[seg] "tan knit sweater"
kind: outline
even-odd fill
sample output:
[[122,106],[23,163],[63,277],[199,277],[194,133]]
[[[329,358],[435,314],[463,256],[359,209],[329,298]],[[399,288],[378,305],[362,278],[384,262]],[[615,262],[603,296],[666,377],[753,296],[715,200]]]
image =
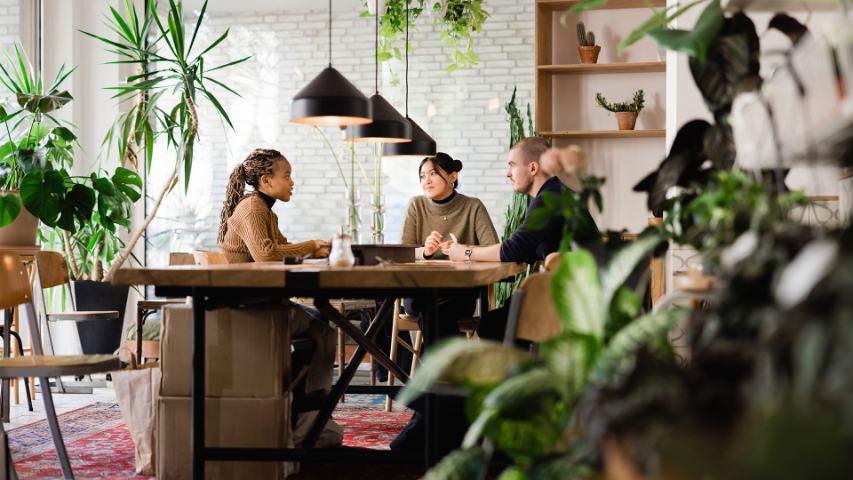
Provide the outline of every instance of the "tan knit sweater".
[[278,228],[278,218],[261,198],[256,194],[249,194],[241,200],[228,220],[226,233],[223,240],[219,246],[229,263],[239,263],[257,261],[279,261],[286,256],[302,256],[314,251],[314,241],[308,241],[290,244]]
[[[423,245],[428,235],[434,230],[440,232],[445,240],[451,240],[450,234],[453,233],[461,244],[488,246],[499,242],[499,238],[485,207],[479,199],[466,196],[456,192],[454,197],[449,202],[441,204],[434,202],[423,196],[414,197],[410,202],[403,228],[401,243]],[[448,258],[439,250],[430,259],[443,259]],[[417,253],[418,258],[423,258],[423,248],[418,248]]]

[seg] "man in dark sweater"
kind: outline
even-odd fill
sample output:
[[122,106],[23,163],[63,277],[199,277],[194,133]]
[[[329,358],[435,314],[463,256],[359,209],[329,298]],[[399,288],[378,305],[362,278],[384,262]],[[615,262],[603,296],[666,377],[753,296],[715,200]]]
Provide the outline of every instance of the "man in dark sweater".
[[[566,188],[561,181],[543,170],[540,159],[549,148],[547,141],[539,137],[528,137],[517,142],[510,151],[508,158],[508,170],[506,176],[512,183],[515,191],[533,197],[522,223],[511,237],[499,244],[485,247],[472,246],[454,243],[449,249],[449,257],[455,261],[478,261],[532,263],[543,261],[548,254],[558,251],[563,234],[565,220],[561,212],[557,212],[549,218],[544,228],[535,230],[527,227],[527,219],[532,211],[544,204],[544,193],[560,194]],[[477,334],[482,338],[503,340],[508,310],[508,305],[499,309],[491,311],[481,323]],[[595,243],[600,241],[600,236],[588,211],[584,209],[583,214],[589,217],[590,232],[578,239],[579,243]],[[568,180],[564,180],[570,188],[580,189],[580,182],[576,175],[571,175]]]

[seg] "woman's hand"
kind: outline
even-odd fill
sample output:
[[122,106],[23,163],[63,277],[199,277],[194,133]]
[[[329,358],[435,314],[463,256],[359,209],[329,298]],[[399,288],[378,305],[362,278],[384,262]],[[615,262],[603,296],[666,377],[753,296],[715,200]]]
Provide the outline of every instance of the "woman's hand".
[[424,251],[423,253],[425,257],[429,257],[435,254],[442,246],[442,234],[437,231],[432,231],[425,241],[424,246]]
[[322,240],[313,240],[314,244],[314,248],[313,257],[317,258],[321,258],[329,256],[329,242]]

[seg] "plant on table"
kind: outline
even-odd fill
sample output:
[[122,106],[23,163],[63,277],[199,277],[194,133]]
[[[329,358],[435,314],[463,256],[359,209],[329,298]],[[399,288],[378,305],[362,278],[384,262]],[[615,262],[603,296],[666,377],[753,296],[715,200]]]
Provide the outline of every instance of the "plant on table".
[[576,26],[578,43],[578,50],[581,61],[584,64],[595,64],[597,61],[601,48],[595,42],[595,34],[591,31],[587,31],[583,21],[579,21]]
[[[215,85],[236,95],[235,90],[210,75],[217,71],[245,62],[249,57],[234,60],[220,65],[209,67],[206,55],[228,38],[229,29],[204,48],[196,47],[196,39],[204,20],[208,2],[204,2],[192,31],[188,31],[184,18],[182,2],[170,0],[165,19],[161,18],[156,2],[152,2],[142,19],[132,2],[126,1],[123,14],[112,8],[106,24],[118,37],[116,41],[86,32],[90,36],[100,41],[120,56],[119,63],[141,66],[143,70],[127,78],[127,83],[110,88],[117,91],[115,97],[122,99],[132,97],[136,99],[134,109],[120,117],[105,138],[108,145],[112,139],[127,158],[127,148],[144,144],[146,149],[146,169],[150,172],[153,141],[158,136],[164,136],[168,147],[173,148],[176,155],[170,175],[155,198],[144,221],[134,232],[105,277],[108,281],[131,255],[133,249],[157,214],[164,198],[177,184],[183,173],[184,187],[188,188],[194,157],[194,151],[199,132],[198,100],[202,97],[207,99],[226,123],[233,128],[229,117],[219,100],[210,89]],[[162,105],[167,92],[176,99],[173,106]],[[149,30],[157,36],[153,45],[148,45]],[[155,65],[156,70],[148,71],[147,65]]]
[[140,198],[141,178],[133,171],[118,166],[111,177],[99,171],[81,176],[71,175],[77,138],[72,130],[74,126],[55,117],[56,112],[73,99],[68,90],[60,90],[62,84],[73,71],[61,66],[53,82],[48,86],[39,73],[35,73],[21,48],[16,44],[14,59],[7,51],[5,64],[0,64],[0,82],[15,97],[16,109],[8,112],[8,105],[0,108],[0,118],[4,126],[4,143],[0,145],[1,185],[3,190],[20,190],[20,197],[10,193],[0,196],[0,227],[8,225],[20,214],[21,204],[47,227],[56,228],[63,241],[67,255],[71,255],[70,239],[72,234],[85,229],[94,218],[115,229],[116,225],[129,226],[128,219],[133,203]]
[[621,102],[609,103],[601,93],[596,93],[596,101],[600,107],[610,112],[616,113],[619,130],[633,130],[635,125],[636,119],[638,115],[643,109],[645,105],[645,91],[641,89],[634,92],[632,102]]

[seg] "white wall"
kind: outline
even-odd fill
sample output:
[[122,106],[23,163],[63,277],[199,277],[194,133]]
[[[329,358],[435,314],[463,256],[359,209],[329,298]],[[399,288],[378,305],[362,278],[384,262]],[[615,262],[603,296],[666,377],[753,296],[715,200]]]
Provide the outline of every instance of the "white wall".
[[[279,148],[293,163],[296,186],[293,201],[275,206],[284,233],[291,241],[330,237],[344,222],[344,192],[333,159],[317,134],[310,127],[288,123],[290,98],[327,64],[327,18],[324,1],[309,9],[247,13],[229,11],[218,14],[213,1],[213,12],[199,42],[206,44],[230,26],[229,39],[217,48],[208,65],[214,65],[252,54],[252,60],[241,66],[213,76],[240,91],[242,99],[214,88],[235,123],[235,132],[224,128],[207,102],[202,102],[200,142],[197,148],[189,195],[176,190],[165,202],[164,213],[149,232],[180,229],[180,234],[163,234],[152,238],[162,251],[214,246],[221,204],[229,172],[253,147]],[[409,115],[435,138],[440,150],[464,161],[459,190],[484,201],[497,228],[501,229],[511,189],[504,178],[508,133],[507,120],[503,108],[516,84],[522,109],[533,100],[533,2],[486,0],[485,7],[491,14],[474,47],[481,60],[479,66],[450,73],[445,71],[451,51],[443,46],[429,16],[422,17],[411,37]],[[334,2],[334,65],[367,95],[373,93],[373,18],[360,17],[360,2]],[[417,160],[386,160],[383,164],[383,191],[387,198],[387,242],[398,242],[404,210],[410,197],[421,193],[417,180]],[[381,93],[403,112],[403,85],[392,87],[389,67],[402,77],[403,67],[400,61],[380,66]],[[362,184],[362,231],[367,234],[369,189]],[[359,147],[367,172],[372,172],[369,147]],[[158,188],[166,174],[165,168],[152,175],[152,188]],[[337,129],[328,127],[327,134],[334,140],[340,135]],[[154,262],[166,262],[163,255],[148,258]]]

